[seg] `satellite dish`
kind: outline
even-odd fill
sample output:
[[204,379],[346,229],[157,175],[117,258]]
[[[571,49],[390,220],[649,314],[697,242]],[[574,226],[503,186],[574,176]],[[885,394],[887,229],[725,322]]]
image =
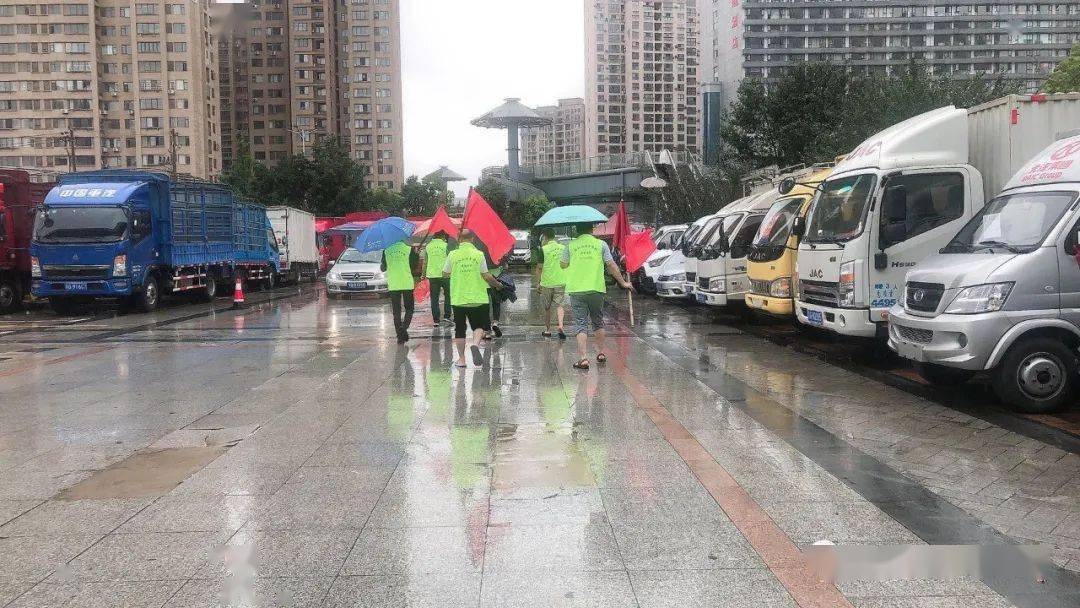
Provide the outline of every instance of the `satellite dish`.
[[657,189],[666,187],[668,184],[665,180],[659,177],[649,177],[641,181],[641,187],[648,189]]

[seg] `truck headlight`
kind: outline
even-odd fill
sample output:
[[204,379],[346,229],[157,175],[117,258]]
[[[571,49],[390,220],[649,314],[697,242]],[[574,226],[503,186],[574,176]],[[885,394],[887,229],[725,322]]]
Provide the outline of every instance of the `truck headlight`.
[[955,314],[974,314],[998,311],[1003,307],[1014,284],[1013,282],[978,285],[966,288],[960,291],[944,312]]
[[662,282],[685,282],[686,277],[685,273],[679,273],[671,275],[659,278]]
[[787,298],[791,297],[791,277],[782,277],[771,281],[769,288],[769,295],[773,297]]
[[838,305],[841,307],[853,307],[855,303],[855,260],[842,263],[839,271],[838,294]]
[[114,257],[112,268],[112,277],[126,277],[128,273],[126,255],[122,254]]
[[381,271],[376,271],[373,275],[373,279],[377,281],[381,281],[385,280],[385,273]]
[[648,262],[648,266],[651,268],[655,268],[660,266],[671,256],[666,254],[666,256],[662,256]]
[[41,278],[42,274],[41,270],[41,266],[38,257],[31,257],[30,264],[31,262],[31,276],[34,278]]
[[710,278],[708,283],[709,287],[709,291],[720,293],[725,293],[726,289],[725,276]]

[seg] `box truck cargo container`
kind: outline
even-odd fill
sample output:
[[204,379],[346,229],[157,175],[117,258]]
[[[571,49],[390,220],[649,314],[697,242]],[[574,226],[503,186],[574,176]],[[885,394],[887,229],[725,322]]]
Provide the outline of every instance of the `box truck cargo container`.
[[316,280],[320,267],[320,253],[316,241],[316,217],[308,212],[284,206],[267,207],[267,214],[276,236],[279,253],[279,277],[285,282],[294,283],[306,278],[312,281]]
[[805,222],[798,222],[795,229],[804,234],[798,251],[796,311],[798,322],[850,336],[884,337],[889,310],[901,296],[905,274],[948,242],[983,207],[985,196],[1029,159],[1023,156],[1056,140],[1057,133],[1080,125],[1080,94],[1013,96],[966,110],[948,106],[911,118],[870,137],[840,162],[815,198]]
[[220,284],[231,288],[234,277],[272,287],[279,263],[276,240],[263,206],[238,200],[226,186],[207,182],[173,179],[163,174],[142,171],[106,170],[63,175],[36,215],[31,248],[32,292],[39,297],[46,297],[57,312],[67,312],[99,297],[123,300],[144,311],[154,310],[163,294],[193,292],[208,300],[215,298]]
[[25,295],[30,293],[30,241],[36,207],[42,203],[54,184],[53,177],[46,177],[47,181],[34,181],[43,176],[18,169],[0,169],[0,313],[9,312],[19,307]]

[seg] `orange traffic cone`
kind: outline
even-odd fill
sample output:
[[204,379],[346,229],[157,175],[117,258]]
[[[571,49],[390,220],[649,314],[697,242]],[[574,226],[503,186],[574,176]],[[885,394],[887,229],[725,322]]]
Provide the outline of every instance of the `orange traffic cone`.
[[245,297],[243,291],[242,280],[238,273],[236,277],[234,290],[233,305],[233,309],[239,309],[244,307],[245,303]]

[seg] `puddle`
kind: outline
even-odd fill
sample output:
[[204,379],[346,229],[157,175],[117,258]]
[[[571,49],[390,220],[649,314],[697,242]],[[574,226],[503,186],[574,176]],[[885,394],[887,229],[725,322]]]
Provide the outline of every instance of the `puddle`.
[[210,447],[184,447],[142,451],[116,463],[74,486],[65,490],[55,497],[59,500],[73,500],[152,497],[166,494],[190,476],[223,454],[229,448],[222,446]]

